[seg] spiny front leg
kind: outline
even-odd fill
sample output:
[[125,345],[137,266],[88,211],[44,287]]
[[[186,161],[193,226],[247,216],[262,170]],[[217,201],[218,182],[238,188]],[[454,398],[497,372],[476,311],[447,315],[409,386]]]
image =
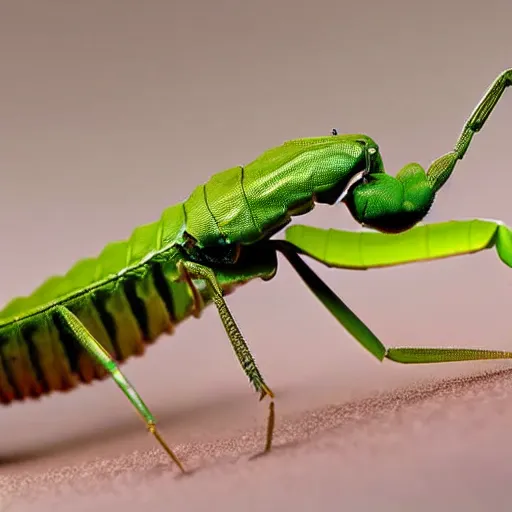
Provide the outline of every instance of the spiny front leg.
[[434,201],[436,194],[452,174],[457,162],[463,158],[467,151],[474,134],[480,131],[506,88],[512,85],[512,68],[499,75],[472,113],[465,125],[452,151],[434,160],[426,172],[419,163],[410,163],[404,166],[395,177],[385,174],[381,158],[377,154],[369,174],[348,193],[344,201],[355,220],[364,225],[389,233],[398,233],[409,229],[426,216]]
[[437,159],[432,163],[427,172],[427,179],[433,190],[437,192],[451,175],[457,161],[462,159],[466,153],[472,139],[473,135],[481,130],[493,110],[497,104],[506,88],[512,85],[512,69],[507,69],[499,75],[491,85],[468,119],[454,147],[453,151]]
[[[237,324],[224,299],[222,290],[212,269],[200,264],[182,259],[178,264],[178,269],[183,279],[191,286],[193,290],[196,289],[192,279],[201,279],[205,281],[209,289],[212,300],[217,308],[220,317],[238,360],[249,380],[257,392],[260,392],[260,400],[267,396],[271,399],[269,406],[269,411],[267,424],[266,443],[264,453],[271,450],[275,421],[274,394],[265,381],[259,370],[247,344]],[[200,309],[202,305],[196,304],[196,310]],[[195,290],[194,297],[201,295]]]

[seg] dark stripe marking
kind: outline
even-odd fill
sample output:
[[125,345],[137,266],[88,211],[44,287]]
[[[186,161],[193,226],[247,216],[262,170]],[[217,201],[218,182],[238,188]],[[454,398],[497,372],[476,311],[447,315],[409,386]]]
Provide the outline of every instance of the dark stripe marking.
[[33,370],[38,382],[41,386],[43,392],[48,392],[51,388],[40,362],[40,357],[32,336],[36,329],[33,325],[23,323],[21,329],[21,335],[22,341],[26,344],[28,356]]
[[155,287],[165,306],[169,316],[170,320],[173,324],[177,324],[173,297],[168,283],[166,279],[162,268],[162,264],[157,261],[152,262],[150,267],[151,273]]
[[140,298],[139,298],[136,292],[136,288],[138,279],[138,275],[126,275],[123,280],[123,286],[125,294],[133,314],[136,319],[145,340],[149,339],[149,325],[145,302]]
[[108,292],[100,289],[93,293],[91,298],[93,306],[95,307],[98,313],[100,320],[104,326],[108,335],[115,354],[111,354],[114,359],[120,361],[122,357],[122,353],[117,338],[117,329],[115,319],[111,313],[107,311],[105,303],[109,296]]
[[2,360],[4,371],[5,376],[7,381],[11,387],[14,393],[15,398],[20,399],[25,398],[18,388],[13,373],[10,363],[4,354],[2,349],[2,345],[7,344],[10,338],[5,336],[0,338],[0,357]]

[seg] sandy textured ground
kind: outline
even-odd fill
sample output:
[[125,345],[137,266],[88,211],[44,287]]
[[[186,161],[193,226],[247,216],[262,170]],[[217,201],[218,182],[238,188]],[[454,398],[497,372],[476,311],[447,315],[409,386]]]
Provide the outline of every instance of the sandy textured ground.
[[[77,259],[98,254],[107,242],[128,237],[135,226],[157,219],[164,208],[183,200],[212,173],[256,159],[261,152],[291,138],[326,135],[335,127],[339,133],[367,133],[379,143],[388,173],[394,175],[408,162],[428,163],[452,148],[465,120],[496,75],[512,65],[511,1],[466,2],[457,0],[347,2],[342,0],[244,2],[237,0],[171,2],[159,0],[91,0],[80,2],[4,0],[0,5],[0,232],[1,236],[0,304],[31,291],[47,276],[65,272]],[[194,474],[183,479],[159,450],[114,384],[106,382],[43,400],[0,409],[0,499],[8,512],[107,511],[270,511],[291,508],[300,511],[507,511],[512,509],[512,374],[510,363],[461,364],[413,367],[377,363],[346,334],[315,300],[285,262],[274,281],[244,287],[228,300],[265,376],[277,395],[277,448],[271,456],[249,460],[261,447],[266,404],[258,404],[238,368],[215,310],[180,327],[173,338],[163,338],[142,358],[126,365],[127,374],[160,421],[163,432]],[[316,269],[386,344],[511,349],[510,305],[512,274],[491,252],[466,258],[365,273]],[[510,148],[512,90],[507,92],[436,201],[427,222],[478,217],[497,218],[512,226]],[[328,228],[356,229],[344,208],[320,208],[295,221]],[[449,380],[502,368],[505,372],[467,380]]]
[[[306,394],[309,411],[297,413],[298,402],[286,395],[281,402],[287,419],[280,418],[276,439],[276,449],[272,455],[255,459],[251,458],[263,442],[262,431],[246,430],[226,438],[210,432],[205,441],[187,442],[176,447],[186,466],[196,471],[182,478],[158,449],[149,449],[101,458],[102,447],[113,444],[112,432],[106,432],[89,445],[61,447],[54,453],[33,454],[33,460],[7,460],[0,468],[1,495],[3,500],[29,492],[29,496],[15,501],[3,511],[107,510],[113,507],[127,511],[146,509],[159,510],[211,510],[213,505],[219,510],[299,510],[422,510],[509,510],[511,497],[508,484],[512,476],[510,432],[512,427],[512,370],[497,370],[476,376],[441,380],[395,392],[387,392],[375,397],[314,409],[314,393]],[[204,408],[192,416],[205,427],[214,411],[230,416],[240,403],[217,404],[211,409]],[[142,439],[140,435],[127,429],[120,437]]]

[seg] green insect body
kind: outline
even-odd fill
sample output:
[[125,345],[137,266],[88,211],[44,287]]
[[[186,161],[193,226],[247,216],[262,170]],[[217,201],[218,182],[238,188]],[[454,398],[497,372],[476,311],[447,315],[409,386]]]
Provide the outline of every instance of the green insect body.
[[[408,164],[394,177],[385,173],[377,144],[366,135],[337,135],[293,140],[267,151],[248,165],[235,167],[211,176],[210,180],[194,189],[187,200],[164,211],[159,221],[136,228],[128,240],[108,244],[98,257],[81,260],[65,275],[50,278],[29,296],[13,299],[0,313],[0,402],[7,404],[51,392],[69,390],[78,384],[111,376],[139,412],[150,431],[183,472],[182,463],[157,432],[154,417],[117,365],[131,356],[139,355],[163,333],[172,333],[176,325],[190,316],[199,317],[204,306],[214,303],[237,358],[255,390],[270,399],[265,452],[271,448],[274,425],[274,395],[261,374],[224,299],[234,288],[256,278],[271,279],[277,273],[277,253],[283,254],[309,288],[350,334],[380,361],[385,358],[402,363],[424,363],[512,357],[510,352],[487,350],[436,348],[386,348],[379,339],[303,261],[303,254],[330,266],[349,269],[368,269],[471,253],[495,246],[502,261],[512,267],[512,231],[495,221],[472,220],[417,226],[431,208],[436,195],[465,154],[474,133],[480,130],[504,91],[512,82],[512,70],[506,70],[495,80],[466,123],[453,151],[435,160],[426,171],[417,163]],[[333,204],[344,203],[357,221],[378,231],[354,233],[296,225],[286,229],[285,240],[270,239],[290,222],[291,216],[306,214],[316,203]]]
[[[144,345],[153,341],[163,332],[172,332],[173,326],[192,314],[194,305],[190,287],[181,281],[176,262],[190,258],[187,251],[199,258],[202,249],[206,259],[234,263],[238,244],[254,244],[290,221],[290,212],[312,208],[312,197],[330,193],[334,187],[344,187],[354,169],[364,169],[364,145],[347,138],[324,137],[319,139],[292,141],[264,154],[252,164],[236,167],[214,175],[208,182],[197,187],[184,203],[165,209],[159,221],[136,228],[129,240],[109,244],[98,257],[81,260],[65,275],[50,278],[30,296],[13,299],[0,313],[0,401],[5,402],[72,387],[77,379],[86,382],[107,376],[105,369],[91,358],[70,335],[54,311],[56,304],[63,305],[75,314],[96,339],[119,361],[144,353]],[[227,288],[244,280],[244,275],[238,272],[231,278],[223,272],[220,282]],[[253,269],[247,277],[271,277],[275,272],[275,260],[271,260],[263,275]],[[209,303],[208,291],[203,287],[203,301]]]
[[369,147],[377,150],[377,146],[369,137],[362,135],[344,135],[293,140],[267,151],[247,166],[233,168],[214,175],[207,183],[196,188],[185,203],[187,222],[186,230],[198,243],[200,247],[218,247],[223,244],[254,244],[281,229],[290,221],[290,216],[305,213],[313,208],[314,202],[333,204],[354,174],[365,169],[365,153]]

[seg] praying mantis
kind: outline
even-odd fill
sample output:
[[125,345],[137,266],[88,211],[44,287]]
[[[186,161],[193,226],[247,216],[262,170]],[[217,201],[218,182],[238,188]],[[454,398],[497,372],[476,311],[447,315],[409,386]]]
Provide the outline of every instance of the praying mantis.
[[[423,363],[512,358],[512,352],[482,349],[386,347],[362,320],[323,282],[303,258],[310,257],[330,267],[365,270],[468,254],[495,247],[502,262],[512,267],[512,231],[500,222],[478,219],[419,225],[433,205],[436,196],[467,151],[474,134],[482,128],[507,87],[512,84],[512,68],[498,75],[466,122],[453,150],[436,159],[425,171],[418,163],[409,163],[394,176],[386,174],[376,141],[364,134],[340,134],[291,140],[267,151],[247,165],[226,169],[195,188],[185,201],[165,209],[158,221],[137,227],[128,240],[109,243],[97,257],[80,260],[65,275],[51,277],[30,295],[13,299],[0,312],[0,402],[4,404],[75,388],[78,384],[111,377],[123,391],[163,449],[184,473],[186,468],[156,428],[155,417],[119,367],[129,357],[142,355],[148,345],[189,317],[199,318],[204,308],[213,302],[239,363],[260,399],[269,398],[265,453],[271,450],[275,420],[274,393],[261,372],[224,297],[253,279],[271,280],[277,273],[277,254],[283,255],[318,300],[361,345],[380,361],[386,359],[400,363]],[[297,225],[287,227],[292,217],[307,214],[317,204],[345,204],[354,220],[373,231],[354,232]],[[284,229],[284,239],[272,238]]]

